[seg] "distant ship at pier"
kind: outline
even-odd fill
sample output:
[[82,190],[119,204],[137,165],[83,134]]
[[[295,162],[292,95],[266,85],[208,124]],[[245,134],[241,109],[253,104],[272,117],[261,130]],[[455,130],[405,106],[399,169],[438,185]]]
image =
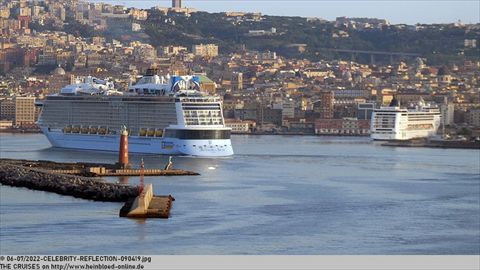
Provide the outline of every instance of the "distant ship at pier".
[[435,136],[440,125],[441,115],[438,107],[427,104],[422,100],[412,108],[401,108],[399,102],[394,98],[388,107],[382,107],[373,111],[371,123],[371,138],[375,140],[407,140],[421,138],[427,138]]

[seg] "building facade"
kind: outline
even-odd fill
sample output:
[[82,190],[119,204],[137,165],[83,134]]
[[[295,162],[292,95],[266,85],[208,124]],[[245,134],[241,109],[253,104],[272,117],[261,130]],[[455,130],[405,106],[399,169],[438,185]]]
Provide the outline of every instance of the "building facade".
[[5,97],[5,98],[0,99],[0,120],[13,120],[15,117],[15,104],[13,98],[9,97]]
[[354,118],[344,118],[342,119],[319,119],[315,121],[315,133],[318,135],[339,135],[360,136],[364,135],[365,136],[370,134],[370,120],[361,120]]
[[467,119],[466,119],[468,124],[475,127],[480,127],[480,108],[471,108],[467,113]]
[[446,126],[452,125],[454,122],[454,111],[455,107],[453,103],[449,103],[445,104],[441,104],[440,106],[440,110],[442,115],[442,124]]
[[243,90],[243,73],[239,72],[233,72],[232,74],[231,83],[232,91],[236,91]]
[[323,91],[325,92],[320,92],[319,99],[319,101],[315,102],[314,105],[314,111],[319,114],[319,118],[324,119],[332,119],[334,115],[334,96],[333,92],[329,91],[331,92]]
[[232,131],[230,131],[234,134],[236,133],[239,134],[246,133],[250,133],[255,127],[256,126],[254,121],[245,121],[233,119],[225,119],[225,123],[226,127],[228,127],[232,129]]
[[36,114],[35,107],[35,97],[22,97],[18,96],[14,98],[15,110],[15,116],[13,121],[13,125],[16,126],[26,126],[35,124],[35,118]]
[[218,56],[218,46],[214,44],[201,44],[197,45],[193,45],[192,50],[192,51],[195,56],[208,57],[214,57]]

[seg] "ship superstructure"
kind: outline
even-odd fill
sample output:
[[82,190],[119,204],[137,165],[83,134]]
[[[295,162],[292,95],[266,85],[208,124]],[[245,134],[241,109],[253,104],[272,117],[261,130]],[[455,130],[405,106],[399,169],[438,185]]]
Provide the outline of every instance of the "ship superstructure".
[[48,96],[44,102],[38,124],[53,146],[65,148],[111,151],[118,151],[119,139],[119,132],[124,125],[128,128],[130,152],[175,155],[214,156],[228,156],[233,154],[230,136],[230,129],[225,126],[224,122],[221,98],[213,96],[209,96],[200,91],[199,77],[195,76],[174,76],[160,77],[150,71],[134,85],[130,86],[127,92],[116,91],[108,82],[96,79],[90,79],[67,86],[61,90],[60,94]]
[[427,138],[435,135],[440,125],[441,115],[438,107],[427,104],[422,100],[413,108],[401,108],[400,105],[396,99],[393,99],[389,106],[374,110],[372,115],[371,126],[371,138],[375,140],[408,140],[418,138]]

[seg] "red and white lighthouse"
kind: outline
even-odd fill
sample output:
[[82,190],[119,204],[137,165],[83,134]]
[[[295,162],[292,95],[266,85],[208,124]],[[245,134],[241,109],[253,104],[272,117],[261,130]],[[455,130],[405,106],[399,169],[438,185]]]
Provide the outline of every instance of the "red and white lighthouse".
[[129,162],[128,143],[128,131],[126,127],[127,126],[123,126],[121,130],[120,142],[119,153],[119,161],[118,163],[120,167],[124,169],[130,167]]

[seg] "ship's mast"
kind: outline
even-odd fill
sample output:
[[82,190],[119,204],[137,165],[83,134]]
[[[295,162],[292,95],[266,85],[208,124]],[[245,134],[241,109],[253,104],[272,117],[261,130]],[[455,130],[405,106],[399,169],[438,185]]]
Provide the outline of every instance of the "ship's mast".
[[444,97],[444,108],[442,112],[441,111],[442,125],[442,139],[444,139],[446,138],[445,133],[445,119],[446,113],[447,113],[445,109],[447,109],[448,112],[448,102],[447,97]]
[[444,111],[441,115],[442,121],[442,138],[444,139],[446,138],[445,133],[445,119],[444,114],[445,116],[445,109]]

